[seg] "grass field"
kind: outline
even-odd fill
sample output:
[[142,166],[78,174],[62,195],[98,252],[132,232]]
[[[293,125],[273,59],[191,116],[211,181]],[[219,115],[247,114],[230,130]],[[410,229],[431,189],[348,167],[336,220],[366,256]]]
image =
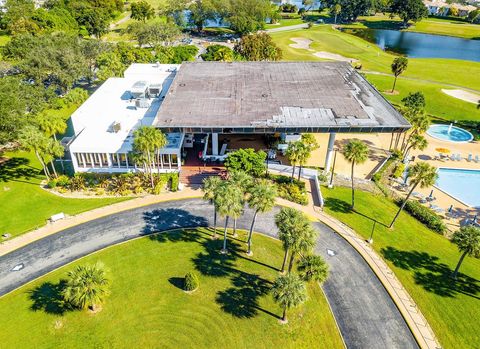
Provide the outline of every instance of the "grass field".
[[467,257],[459,271],[463,274],[455,284],[450,277],[458,261],[460,254],[455,246],[447,239],[431,231],[406,213],[402,213],[392,230],[384,226],[389,224],[397,209],[396,205],[384,197],[376,196],[366,192],[356,191],[356,207],[355,212],[350,211],[351,192],[349,188],[336,187],[333,191],[325,188],[322,191],[326,199],[325,204],[325,211],[345,223],[366,239],[370,236],[374,220],[378,221],[373,238],[373,247],[388,263],[425,315],[444,348],[478,348],[480,336],[476,319],[480,319],[480,260]]
[[[430,113],[449,120],[459,120],[463,119],[480,120],[480,112],[473,104],[449,97],[441,92],[441,88],[465,88],[474,89],[480,92],[480,63],[466,61],[443,59],[426,59],[410,58],[407,71],[399,78],[398,89],[402,95],[409,91],[423,90],[427,96],[427,106]],[[271,33],[272,38],[283,50],[285,60],[295,61],[299,60],[310,61],[321,60],[310,51],[289,47],[293,42],[290,38],[304,38],[312,40],[311,49],[318,51],[326,51],[342,55],[349,58],[357,59],[361,62],[363,71],[370,71],[391,74],[390,66],[395,56],[356,36],[340,32],[328,25],[319,25],[312,28],[285,32]],[[389,77],[368,74],[367,77],[382,90],[384,86],[387,90],[391,83],[388,83]],[[386,95],[387,98],[395,102],[400,99],[395,96]],[[391,82],[394,78],[390,77]],[[405,79],[410,78],[415,80]]]
[[283,27],[287,26],[296,25],[304,23],[303,19],[299,18],[295,18],[293,19],[282,19],[276,24],[266,24],[265,28],[267,29],[271,29]]
[[[417,32],[429,34],[443,35],[459,37],[467,39],[480,39],[480,25],[466,22],[449,18],[444,18],[446,19],[429,17],[411,25],[406,31]],[[374,16],[365,16],[359,17],[359,22],[352,25],[348,25],[348,27],[357,28],[388,29],[399,29],[402,23],[399,17],[392,18],[388,15],[378,14]]]
[[[281,266],[283,251],[279,241],[259,235],[255,236],[255,254],[252,259],[246,258],[244,252],[245,244],[237,241],[230,244],[231,253],[225,256],[220,254],[222,240],[212,240],[208,228],[166,233],[151,238],[146,237],[107,249],[77,261],[75,265],[102,261],[109,270],[109,276],[112,281],[111,293],[101,312],[93,315],[83,311],[66,311],[60,305],[58,291],[60,281],[73,266],[66,266],[0,299],[0,326],[2,330],[2,347],[9,348],[160,348],[343,348],[341,338],[323,294],[317,285],[309,284],[309,299],[305,304],[289,313],[289,324],[281,325],[278,321],[281,311],[268,292],[272,282],[278,275],[277,267]],[[191,295],[180,289],[183,275],[195,269],[199,275],[200,288]],[[246,238],[242,232],[239,238]]]
[[46,220],[52,215],[61,212],[71,215],[114,203],[126,200],[126,198],[113,198],[71,199],[63,198],[47,192],[40,187],[41,181],[45,179],[42,173],[40,164],[32,153],[19,152],[5,154],[8,160],[0,165],[0,210],[2,218],[0,220],[0,233],[10,233],[13,237],[46,224]]

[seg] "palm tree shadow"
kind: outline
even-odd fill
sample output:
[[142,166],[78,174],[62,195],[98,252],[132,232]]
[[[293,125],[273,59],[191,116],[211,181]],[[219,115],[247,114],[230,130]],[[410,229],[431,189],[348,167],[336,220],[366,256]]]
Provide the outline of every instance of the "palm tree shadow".
[[239,250],[239,245],[231,241],[228,245],[228,254],[222,254],[221,251],[223,244],[222,239],[213,240],[209,239],[205,239],[202,243],[204,250],[196,255],[192,260],[197,271],[206,276],[221,277],[228,276],[237,271],[234,263],[237,259]]
[[26,158],[14,157],[0,164],[0,182],[7,182],[11,181],[20,182],[28,184],[39,185],[35,183],[28,181],[33,178],[40,179],[42,178],[40,169],[29,166],[30,161]]
[[270,286],[270,282],[262,278],[255,274],[251,274],[243,272],[239,272],[238,274],[232,277],[232,282],[233,286],[217,293],[216,302],[220,305],[222,310],[238,318],[251,318],[257,315],[259,311],[263,312],[274,317],[279,318],[279,316],[264,309],[259,306],[259,298],[268,293]]
[[[186,228],[208,227],[208,220],[204,217],[193,215],[189,212],[185,210],[174,208],[167,208],[165,209],[157,209],[143,213],[143,218],[145,222],[145,225],[142,230],[142,235],[148,235],[166,230]],[[178,240],[175,240],[180,237],[175,234],[157,234],[151,238],[160,242],[171,241],[187,241],[183,239],[190,238],[194,241],[199,237],[192,234],[186,234]]]
[[324,205],[329,209],[335,212],[344,213],[348,213],[352,212],[351,205],[351,204],[346,202],[346,201],[339,199],[330,197],[325,199]]
[[29,299],[33,302],[29,309],[36,311],[42,311],[48,314],[61,315],[68,311],[73,310],[73,309],[69,304],[65,302],[62,296],[62,291],[65,287],[66,283],[66,280],[60,280],[58,283],[46,282],[43,283],[39,286],[29,291]]
[[456,282],[452,278],[453,271],[448,265],[439,262],[439,258],[431,255],[425,252],[415,251],[405,251],[399,250],[390,246],[381,250],[383,257],[392,262],[395,266],[405,270],[412,271],[415,283],[423,287],[426,291],[431,292],[443,297],[455,297],[459,294],[463,294],[474,298],[479,299],[480,287],[479,280],[461,273],[458,274]]
[[382,222],[378,221],[378,220],[367,215],[358,211],[359,210],[353,209],[353,213],[354,212],[359,215],[370,220],[372,220],[371,221],[388,228],[388,225]]

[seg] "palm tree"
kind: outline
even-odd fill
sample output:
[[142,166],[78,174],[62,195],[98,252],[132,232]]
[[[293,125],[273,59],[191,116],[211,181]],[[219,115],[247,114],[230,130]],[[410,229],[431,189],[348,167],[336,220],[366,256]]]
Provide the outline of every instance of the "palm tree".
[[307,297],[307,292],[305,283],[301,280],[299,276],[294,274],[290,274],[281,276],[275,280],[271,290],[274,299],[283,309],[282,322],[287,324],[287,309],[298,306],[306,301]]
[[408,146],[405,148],[403,160],[404,161],[406,160],[409,154],[410,150],[414,149],[413,150],[417,149],[422,150],[426,149],[428,145],[428,141],[427,140],[423,135],[419,134],[413,134],[410,138],[409,136]]
[[313,247],[314,247],[317,235],[317,231],[315,230],[306,216],[302,214],[303,218],[292,227],[291,233],[292,237],[292,241],[290,247],[290,258],[288,272],[291,273],[295,260],[296,256],[299,254],[303,255],[306,254],[311,253]]
[[54,162],[55,158],[58,158],[63,156],[65,151],[63,146],[62,146],[60,142],[50,137],[44,146],[43,152],[46,156],[44,158],[46,162],[49,162],[55,177],[59,177],[56,171]]
[[36,119],[36,123],[37,123],[40,130],[44,132],[47,136],[52,137],[56,140],[56,134],[63,133],[67,130],[67,124],[62,116],[58,114],[47,115],[45,114],[39,114]]
[[421,135],[425,133],[429,127],[431,122],[430,118],[427,114],[423,112],[419,113],[413,112],[414,114],[405,113],[406,118],[410,122],[412,126],[409,133],[407,140],[403,142],[401,150],[404,151],[408,146],[411,142],[412,137],[416,135]]
[[272,183],[264,179],[259,181],[254,185],[253,185],[249,191],[249,195],[248,202],[250,208],[254,209],[254,213],[247,241],[248,247],[247,252],[248,256],[253,254],[251,247],[253,231],[257,216],[258,213],[265,213],[272,210],[275,204],[275,200],[277,195],[276,188]]
[[227,230],[229,218],[233,216],[236,217],[240,216],[240,215],[243,210],[243,194],[238,186],[229,181],[223,181],[219,187],[216,195],[214,199],[219,214],[223,217],[225,217],[224,238],[222,253],[227,253]]
[[300,154],[302,151],[301,147],[301,143],[297,141],[298,142],[291,142],[288,146],[287,150],[286,151],[286,156],[287,158],[290,162],[292,166],[292,177],[291,175],[292,180],[292,182],[294,177],[296,166],[296,165],[300,156]]
[[29,125],[23,128],[19,136],[20,144],[25,150],[32,151],[36,154],[35,155],[40,163],[47,178],[50,178],[51,176],[46,163],[44,160],[44,151],[47,147],[48,142],[48,138],[36,127],[32,125]]
[[159,150],[167,145],[167,141],[166,137],[161,131],[156,128],[152,126],[142,126],[134,131],[133,149],[137,152],[144,154],[145,161],[143,163],[145,172],[149,174],[152,188],[155,188],[153,173],[153,168],[156,164],[160,165],[159,156]]
[[340,4],[339,5],[338,3],[333,6],[332,6],[330,10],[331,12],[334,16],[334,24],[337,24],[337,17],[341,12],[342,8]]
[[305,255],[299,262],[298,267],[298,271],[300,276],[304,281],[308,282],[312,280],[319,283],[323,283],[327,279],[329,270],[328,266],[322,257],[318,255]]
[[217,208],[215,202],[215,196],[222,182],[221,178],[217,176],[211,176],[204,179],[203,184],[203,188],[204,194],[203,199],[207,201],[213,205],[214,211],[214,231],[213,238],[216,239],[217,237],[216,231],[217,215]]
[[455,280],[457,277],[457,275],[464,258],[468,255],[475,258],[480,258],[480,228],[473,226],[464,226],[454,233],[451,241],[456,244],[459,250],[462,254],[452,276]]
[[101,304],[109,293],[110,280],[106,276],[106,272],[104,266],[98,263],[93,265],[78,266],[68,273],[68,280],[66,286],[62,292],[64,299],[69,303],[76,307],[84,309],[90,308],[94,312],[96,307]]
[[348,142],[344,149],[344,155],[347,160],[351,163],[351,177],[352,199],[352,203],[351,207],[353,210],[355,201],[354,184],[354,167],[356,163],[362,163],[366,161],[368,157],[369,150],[366,144],[359,140],[352,140]]
[[301,176],[302,169],[303,167],[311,156],[313,151],[319,148],[319,146],[316,140],[314,135],[309,133],[305,134],[302,134],[299,146],[298,159],[299,166],[298,180],[300,180]]
[[407,173],[409,179],[412,186],[410,190],[391,223],[388,228],[392,228],[396,220],[406,204],[412,193],[419,184],[421,188],[431,187],[434,184],[438,176],[436,167],[432,166],[425,162],[419,162],[413,166],[408,168]]
[[394,92],[396,83],[398,76],[402,74],[407,68],[408,64],[408,59],[404,57],[396,57],[393,62],[391,66],[391,70],[394,75],[394,83],[392,89],[392,94]]
[[232,184],[238,186],[241,191],[243,195],[242,204],[242,210],[236,213],[239,215],[232,216],[234,223],[233,236],[237,238],[237,230],[236,228],[237,224],[237,220],[243,213],[243,208],[246,196],[249,190],[252,185],[253,181],[252,177],[244,171],[236,171],[231,174],[229,179]]
[[281,272],[284,272],[286,264],[288,257],[290,247],[292,244],[292,236],[290,227],[294,225],[299,219],[300,221],[301,212],[293,208],[285,207],[280,210],[280,212],[275,215],[275,223],[278,229],[278,238],[282,243],[284,251],[285,252],[281,269]]

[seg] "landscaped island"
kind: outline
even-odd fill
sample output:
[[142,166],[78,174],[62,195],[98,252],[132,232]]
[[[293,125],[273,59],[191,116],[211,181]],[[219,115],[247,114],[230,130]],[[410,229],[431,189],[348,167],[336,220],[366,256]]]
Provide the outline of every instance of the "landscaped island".
[[[302,306],[289,310],[289,324],[281,325],[278,320],[282,314],[281,308],[275,304],[269,291],[282,263],[283,251],[279,241],[260,235],[255,236],[255,256],[247,258],[244,253],[245,244],[230,239],[228,255],[220,254],[222,240],[211,240],[211,229],[202,228],[160,234],[143,238],[103,250],[62,268],[27,285],[0,299],[0,326],[2,330],[2,346],[27,348],[56,346],[68,348],[109,347],[216,348],[220,347],[239,348],[251,347],[260,348],[311,348],[316,347],[343,348],[342,341],[321,289],[314,282],[308,285],[308,299]],[[66,272],[81,264],[93,264],[101,260],[107,269],[107,276],[111,281],[110,295],[106,300],[101,311],[94,314],[88,311],[64,309],[59,291],[59,281],[67,277]],[[186,293],[182,288],[184,275],[193,269],[199,277],[199,287],[194,293]],[[238,239],[245,241],[246,233],[240,232]]]

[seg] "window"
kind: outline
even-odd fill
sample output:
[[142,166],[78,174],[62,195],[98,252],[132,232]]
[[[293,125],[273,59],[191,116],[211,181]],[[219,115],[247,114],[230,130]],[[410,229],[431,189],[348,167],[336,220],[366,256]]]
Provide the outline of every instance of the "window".
[[110,154],[112,162],[112,167],[119,167],[118,154],[114,153],[113,153],[111,154]]
[[171,157],[171,161],[172,165],[177,166],[178,166],[178,158],[177,154],[172,154]]
[[128,167],[126,154],[125,153],[122,153],[118,154],[118,155],[120,163],[120,166],[123,167]]

